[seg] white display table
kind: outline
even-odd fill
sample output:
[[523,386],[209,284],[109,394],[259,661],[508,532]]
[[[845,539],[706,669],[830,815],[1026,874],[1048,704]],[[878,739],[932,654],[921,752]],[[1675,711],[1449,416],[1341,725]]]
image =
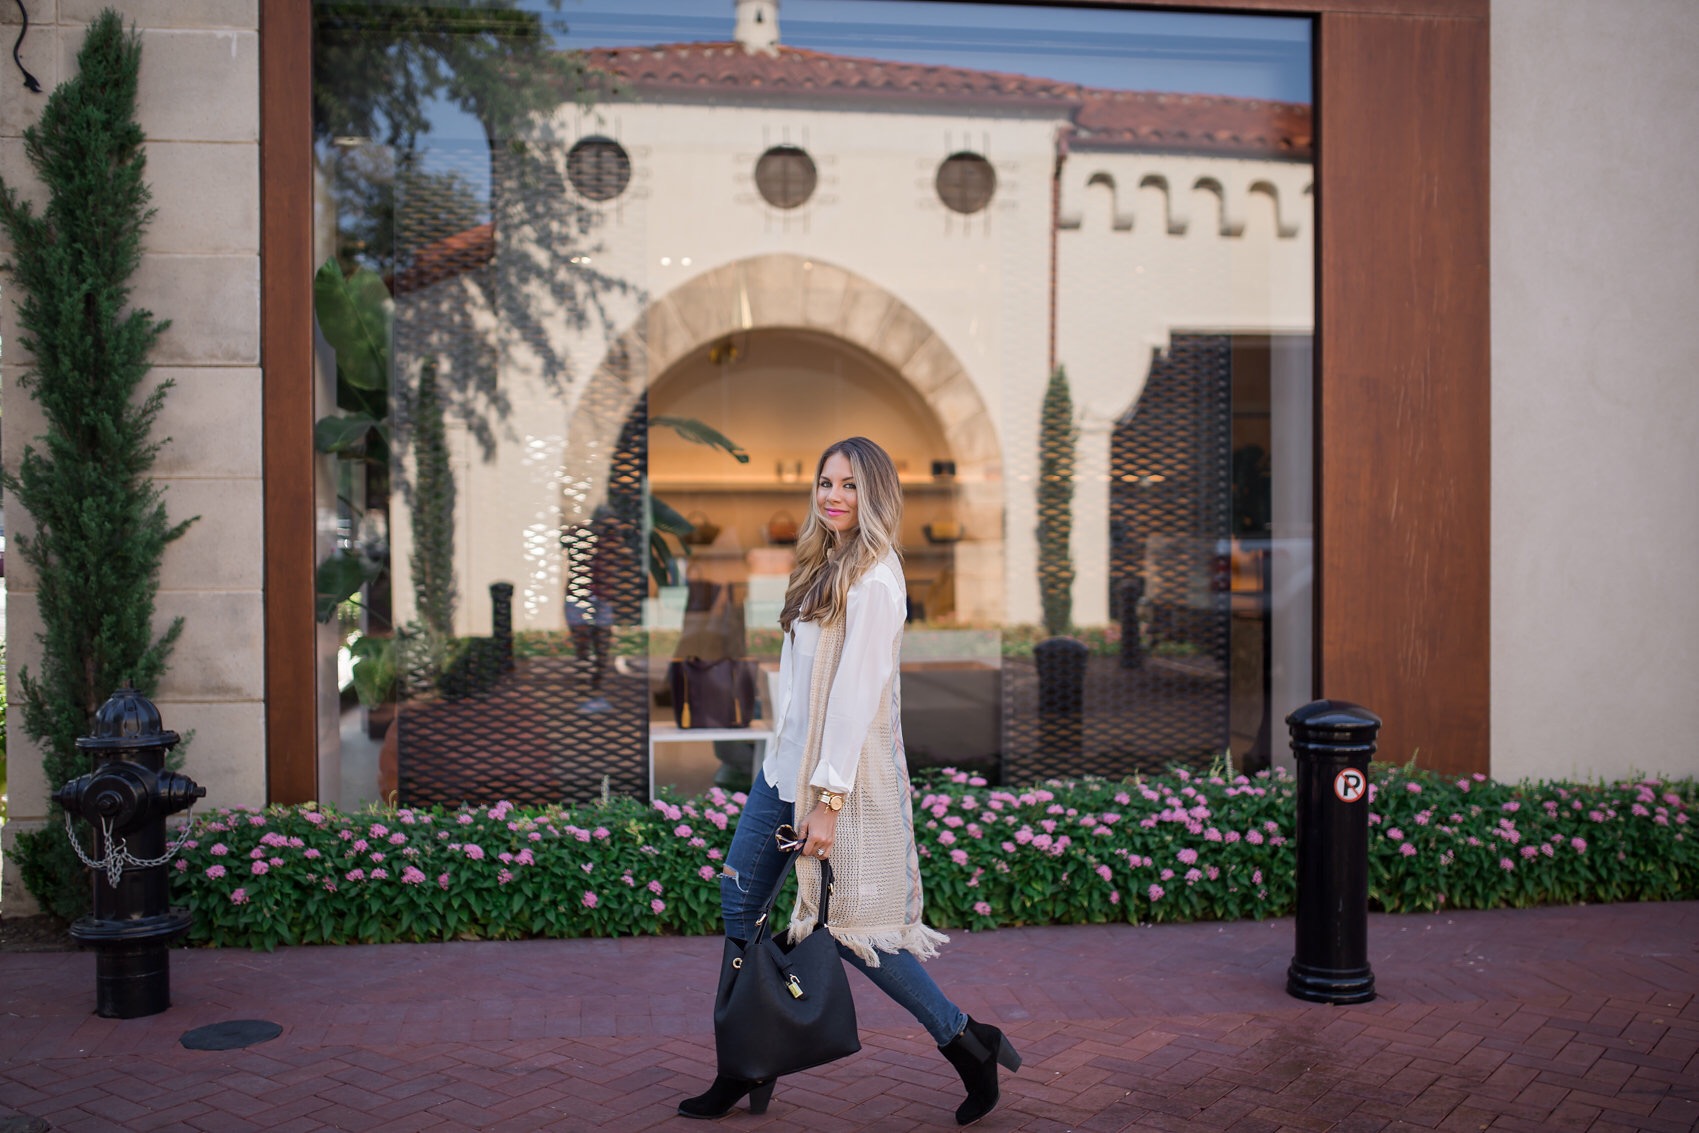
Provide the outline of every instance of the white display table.
[[766,721],[757,721],[747,728],[682,728],[670,723],[650,722],[649,743],[650,796],[654,796],[655,745],[666,743],[684,743],[726,741],[750,742],[756,745],[752,767],[752,776],[759,773],[761,766],[769,755],[774,734]]

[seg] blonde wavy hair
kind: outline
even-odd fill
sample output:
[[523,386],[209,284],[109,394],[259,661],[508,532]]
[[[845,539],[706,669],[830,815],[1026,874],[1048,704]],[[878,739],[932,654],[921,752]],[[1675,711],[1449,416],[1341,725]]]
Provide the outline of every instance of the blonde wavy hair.
[[[898,546],[903,502],[902,489],[894,463],[882,447],[865,437],[856,436],[833,443],[819,456],[807,516],[796,543],[796,565],[791,574],[779,623],[788,634],[796,621],[818,621],[824,626],[838,624],[844,619],[850,586]],[[834,454],[842,454],[848,462],[857,492],[858,526],[840,545],[837,534],[820,511],[818,487],[826,461]]]

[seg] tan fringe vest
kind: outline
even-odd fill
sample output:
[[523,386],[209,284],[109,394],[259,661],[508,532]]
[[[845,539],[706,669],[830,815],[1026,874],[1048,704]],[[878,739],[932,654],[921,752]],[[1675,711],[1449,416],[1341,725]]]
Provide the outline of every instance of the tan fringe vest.
[[[923,924],[923,893],[913,828],[911,789],[901,737],[899,680],[901,631],[892,642],[893,664],[858,765],[854,787],[839,815],[830,858],[834,874],[828,931],[872,968],[879,965],[878,951],[910,951],[923,960],[933,957],[948,937]],[[812,809],[818,792],[809,784],[819,762],[829,697],[845,638],[844,624],[822,628],[811,675],[807,741],[796,787],[796,821],[799,825]],[[811,933],[818,910],[822,871],[817,860],[804,858],[797,863],[798,896],[791,918],[790,940],[799,941]]]

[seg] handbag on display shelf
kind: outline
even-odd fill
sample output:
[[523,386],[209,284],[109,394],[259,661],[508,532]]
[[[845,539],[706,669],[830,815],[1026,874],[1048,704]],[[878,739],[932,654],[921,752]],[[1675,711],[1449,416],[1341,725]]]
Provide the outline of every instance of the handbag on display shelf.
[[682,729],[748,728],[755,712],[757,665],[753,660],[726,657],[710,660],[697,657],[672,659],[667,668],[675,722]]
[[692,530],[680,538],[683,543],[693,546],[709,546],[717,539],[722,527],[709,521],[705,514],[699,511],[694,511],[684,518],[692,525]]
[[798,856],[792,851],[768,899],[753,936],[742,948],[727,938],[715,1003],[714,1017],[719,1074],[754,1082],[819,1066],[857,1052],[860,1048],[853,998],[835,942],[827,928],[832,880],[831,864],[824,860],[819,914],[813,933],[793,946],[771,938],[773,907]]
[[798,536],[798,523],[787,511],[779,511],[772,516],[767,523],[766,532],[769,542],[776,545],[790,545],[796,543]]

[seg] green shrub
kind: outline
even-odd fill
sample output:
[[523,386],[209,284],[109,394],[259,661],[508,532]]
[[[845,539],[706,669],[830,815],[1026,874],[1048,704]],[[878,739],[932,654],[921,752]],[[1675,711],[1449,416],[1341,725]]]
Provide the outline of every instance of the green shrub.
[[1371,900],[1377,908],[1398,912],[1582,902],[1689,899],[1699,895],[1699,850],[1689,829],[1696,784],[1645,779],[1606,786],[1557,783],[1501,784],[1480,775],[1455,779],[1409,769],[1387,770],[1372,787],[1370,856]]
[[[175,898],[195,913],[192,942],[266,948],[287,944],[713,933],[719,930],[717,875],[744,797],[715,790],[701,799],[616,800],[573,808],[372,809],[355,814],[295,807],[225,811],[200,818],[175,875]],[[1175,773],[1143,780],[1054,782],[1018,790],[992,788],[967,773],[949,771],[915,789],[915,815],[929,922],[946,929],[1061,923],[1146,923],[1281,916],[1294,912],[1294,778],[1279,769],[1249,778]],[[1608,785],[1505,784],[1376,765],[1369,804],[1371,908],[1389,911],[1699,897],[1699,856],[1689,829],[1696,785],[1645,780]]]

